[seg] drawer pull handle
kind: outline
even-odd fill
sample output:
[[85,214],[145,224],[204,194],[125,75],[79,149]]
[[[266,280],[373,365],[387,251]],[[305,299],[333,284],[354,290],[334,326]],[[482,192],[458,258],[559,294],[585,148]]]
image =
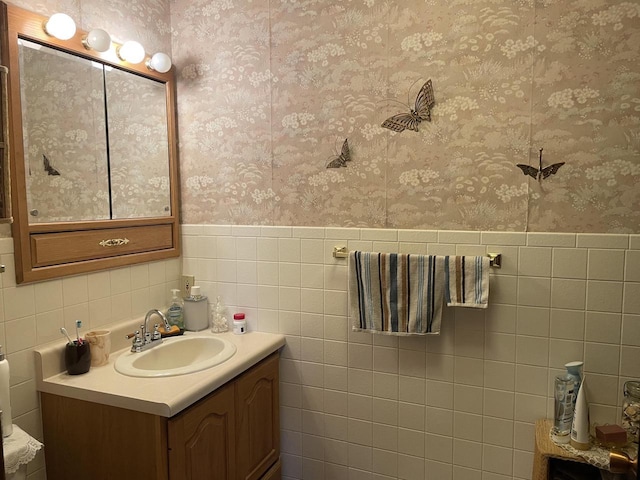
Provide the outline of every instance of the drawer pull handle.
[[118,239],[113,239],[103,240],[99,242],[99,245],[105,247],[113,247],[118,246],[125,245],[129,243],[129,239],[125,238],[124,239],[120,238],[116,238]]

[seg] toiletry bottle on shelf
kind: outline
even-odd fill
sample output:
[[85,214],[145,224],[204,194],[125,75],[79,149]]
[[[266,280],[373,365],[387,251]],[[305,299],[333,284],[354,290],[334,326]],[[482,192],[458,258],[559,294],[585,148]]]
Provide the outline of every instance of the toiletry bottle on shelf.
[[166,313],[166,316],[170,324],[177,326],[182,330],[185,328],[184,323],[184,317],[183,315],[184,311],[183,302],[179,295],[180,289],[172,289],[171,291],[173,296],[169,307]]
[[573,379],[575,384],[573,402],[574,406],[575,406],[577,395],[581,384],[582,378],[582,373],[583,361],[574,361],[564,364],[567,371],[567,375]]
[[562,374],[555,377],[554,394],[554,425],[551,433],[553,439],[559,443],[569,443],[574,411],[574,405],[575,393],[574,389],[575,385],[574,379],[570,376],[566,374]]
[[0,346],[0,408],[2,412],[1,418],[2,422],[2,437],[7,437],[11,435],[13,431],[12,420],[12,415],[10,397],[10,371],[9,364],[5,357],[4,353],[2,351],[2,346]]
[[628,437],[633,443],[638,444],[639,442],[640,424],[640,381],[626,381],[623,390],[624,398],[622,408],[622,419],[621,426],[627,430]]
[[242,334],[246,333],[246,322],[244,313],[236,313],[233,317],[233,334]]
[[228,331],[228,324],[225,313],[226,313],[226,308],[222,302],[219,295],[216,299],[216,303],[212,306],[211,311],[211,331],[214,333],[219,333]]
[[586,395],[586,382],[583,378],[577,395],[571,432],[570,442],[571,446],[579,450],[587,450],[591,449],[590,436],[590,420],[588,403]]
[[208,304],[206,296],[201,295],[200,290],[200,286],[193,285],[190,290],[190,296],[184,299],[184,326],[186,330],[193,331],[198,331],[206,329],[209,325],[208,316]]

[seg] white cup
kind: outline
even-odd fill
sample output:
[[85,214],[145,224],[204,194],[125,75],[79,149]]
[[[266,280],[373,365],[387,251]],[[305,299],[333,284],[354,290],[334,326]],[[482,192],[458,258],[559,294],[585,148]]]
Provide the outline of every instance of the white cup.
[[108,330],[98,330],[86,333],[85,338],[90,344],[91,358],[91,365],[92,367],[104,365],[108,363],[111,346],[110,331]]

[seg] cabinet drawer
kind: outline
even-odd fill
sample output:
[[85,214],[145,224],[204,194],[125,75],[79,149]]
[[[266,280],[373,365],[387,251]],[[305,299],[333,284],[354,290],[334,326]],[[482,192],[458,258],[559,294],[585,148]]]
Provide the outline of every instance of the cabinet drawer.
[[32,267],[39,267],[97,259],[173,248],[172,224],[158,225],[69,232],[30,234],[32,252]]

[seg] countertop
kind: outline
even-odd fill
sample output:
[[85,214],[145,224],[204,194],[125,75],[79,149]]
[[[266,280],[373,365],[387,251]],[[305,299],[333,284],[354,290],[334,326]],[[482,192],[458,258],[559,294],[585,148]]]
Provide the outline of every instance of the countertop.
[[[236,345],[237,349],[235,355],[223,363],[201,371],[183,375],[158,378],[131,377],[119,373],[114,369],[114,364],[119,355],[129,352],[130,348],[122,340],[127,331],[132,330],[131,323],[110,328],[112,335],[112,350],[108,364],[92,368],[86,374],[70,375],[66,373],[63,363],[64,342],[35,350],[37,390],[43,392],[123,408],[166,417],[173,416],[229,381],[286,344],[284,335],[258,332],[249,332],[243,335],[235,335],[230,332],[214,334],[207,331],[196,333],[224,337]],[[169,336],[164,342],[172,341]]]

